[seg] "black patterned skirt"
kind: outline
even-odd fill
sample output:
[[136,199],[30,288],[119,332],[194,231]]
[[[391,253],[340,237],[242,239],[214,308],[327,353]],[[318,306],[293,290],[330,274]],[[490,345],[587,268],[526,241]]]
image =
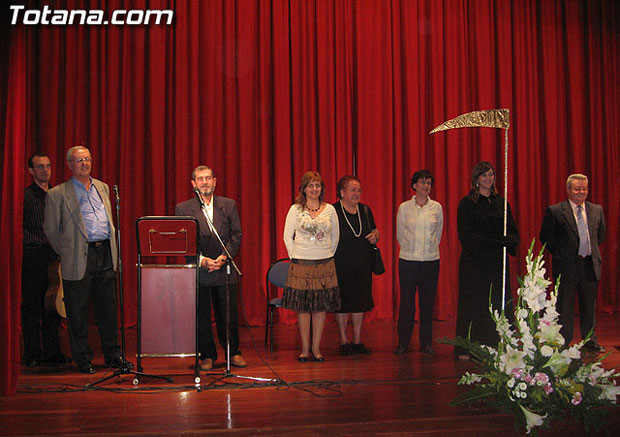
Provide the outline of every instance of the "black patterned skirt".
[[292,259],[289,268],[288,275],[283,294],[283,307],[299,312],[320,312],[325,311],[330,312],[337,311],[340,306],[340,296],[334,262],[333,258],[318,260],[310,260]]

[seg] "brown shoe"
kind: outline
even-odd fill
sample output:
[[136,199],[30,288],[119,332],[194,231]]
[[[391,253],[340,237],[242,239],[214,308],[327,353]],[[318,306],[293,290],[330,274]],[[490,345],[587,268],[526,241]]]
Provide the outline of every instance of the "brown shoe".
[[212,369],[213,367],[213,359],[209,358],[208,358],[201,360],[199,365],[199,369],[203,371],[208,371]]
[[231,357],[231,365],[237,367],[247,367],[248,364],[240,354],[238,354]]

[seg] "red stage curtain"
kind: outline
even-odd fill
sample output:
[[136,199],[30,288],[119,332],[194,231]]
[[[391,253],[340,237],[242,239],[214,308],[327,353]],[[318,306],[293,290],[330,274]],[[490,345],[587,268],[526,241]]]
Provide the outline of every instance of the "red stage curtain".
[[[0,245],[3,253],[0,265],[0,334],[1,338],[0,347],[0,395],[10,394],[14,390],[20,370],[20,308],[22,236],[22,205],[25,175],[27,143],[27,99],[28,91],[27,44],[24,29],[12,29],[11,34],[0,39],[0,72],[1,76],[0,95],[0,139],[3,145],[3,152],[0,158],[0,168],[2,180],[2,191],[0,205]],[[7,24],[3,17],[0,24]]]
[[[93,176],[120,187],[127,323],[136,322],[135,220],[140,216],[173,214],[175,204],[191,197],[190,172],[198,163],[213,166],[218,180],[217,193],[237,199],[244,231],[239,263],[244,275],[242,288],[249,324],[262,324],[265,308],[264,273],[272,260],[287,255],[281,238],[285,214],[293,200],[301,174],[310,168],[320,171],[328,185],[326,200],[334,202],[336,179],[356,169],[364,190],[363,201],[371,206],[383,237],[380,242],[388,272],[375,280],[375,307],[367,319],[394,319],[399,297],[396,266],[395,215],[399,203],[411,197],[410,178],[415,169],[428,168],[436,175],[432,196],[443,204],[446,219],[436,317],[444,320],[455,317],[459,247],[456,231],[456,206],[468,190],[471,169],[480,159],[496,163],[502,191],[503,131],[488,129],[464,129],[431,135],[427,132],[445,120],[475,109],[510,108],[509,196],[522,239],[513,271],[522,271],[522,261],[532,237],[537,237],[545,206],[565,198],[564,182],[568,174],[577,171],[590,175],[590,199],[605,206],[609,238],[603,246],[604,272],[600,288],[599,311],[616,312],[620,309],[618,267],[619,196],[615,180],[620,171],[618,118],[620,102],[620,4],[612,1],[574,1],[434,0],[248,1],[135,1],[130,3],[109,0],[96,3],[109,14],[119,8],[175,9],[174,26],[10,26],[10,73],[3,83],[2,121],[6,128],[2,166],[2,246],[12,250],[2,261],[2,350],[9,372],[2,372],[2,392],[11,392],[18,363],[21,196],[26,182],[25,157],[39,148],[49,153],[55,166],[54,183],[70,176],[65,163],[66,148],[81,141],[89,146],[94,158]],[[66,1],[52,7],[87,8],[88,2]],[[294,314],[287,313],[281,320],[294,323]]]

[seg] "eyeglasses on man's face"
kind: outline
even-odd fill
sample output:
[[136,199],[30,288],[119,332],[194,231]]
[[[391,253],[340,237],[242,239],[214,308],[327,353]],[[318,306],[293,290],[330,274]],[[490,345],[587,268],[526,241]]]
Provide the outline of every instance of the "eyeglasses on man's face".
[[33,168],[41,170],[44,169],[51,169],[51,164],[37,164],[33,166],[35,167]]
[[72,161],[77,163],[80,164],[84,162],[88,163],[92,162],[92,158],[90,157],[82,157],[84,158],[80,158],[72,159]]

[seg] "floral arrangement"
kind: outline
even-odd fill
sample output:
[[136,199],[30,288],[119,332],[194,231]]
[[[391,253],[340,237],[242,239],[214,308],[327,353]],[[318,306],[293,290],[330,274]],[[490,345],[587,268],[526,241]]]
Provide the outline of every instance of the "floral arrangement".
[[620,376],[618,369],[606,370],[599,365],[608,354],[598,359],[595,354],[582,352],[581,348],[590,337],[568,348],[561,334],[556,307],[559,279],[548,296],[547,289],[551,282],[545,278],[543,247],[537,257],[533,256],[534,240],[526,256],[527,275],[519,280],[518,303],[515,309],[515,322],[511,323],[505,313],[489,308],[500,338],[497,348],[482,345],[467,338],[443,339],[439,341],[468,350],[481,367],[481,373],[465,373],[457,384],[473,386],[471,390],[457,397],[451,404],[456,405],[480,401],[515,414],[517,426],[525,426],[528,434],[534,427],[548,426],[550,422],[568,416],[582,422],[586,431],[591,427],[597,429],[602,426],[601,417],[609,413],[609,407],[616,404],[616,397],[620,395],[620,387],[613,378]]

